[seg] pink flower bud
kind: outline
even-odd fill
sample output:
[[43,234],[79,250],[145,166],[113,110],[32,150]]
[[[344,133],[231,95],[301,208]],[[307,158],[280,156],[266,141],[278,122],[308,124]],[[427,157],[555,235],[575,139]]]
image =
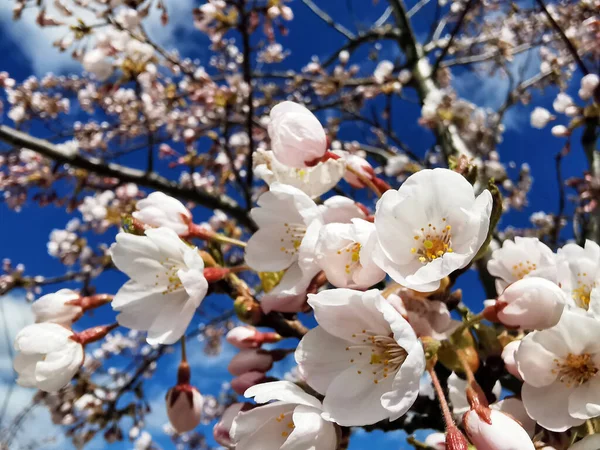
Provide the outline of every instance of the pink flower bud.
[[463,425],[468,437],[478,450],[535,450],[534,445],[527,433],[518,423],[507,415],[499,411],[487,409],[488,414],[482,415],[472,409],[463,416]]
[[322,158],[327,149],[327,138],[324,130],[318,119],[305,106],[289,101],[285,101],[272,108],[270,114],[271,121],[268,126],[268,131],[271,141],[271,146],[277,160],[283,164],[292,167],[301,168],[306,167],[307,163]]
[[229,372],[234,376],[238,376],[248,372],[256,371],[265,373],[270,370],[274,362],[282,359],[288,353],[283,350],[268,351],[260,349],[244,349],[233,357],[228,367]]
[[537,277],[520,279],[507,287],[497,301],[496,308],[498,320],[506,326],[527,329],[535,329],[539,330],[549,328],[558,323],[567,300],[564,292],[555,284],[545,279]]
[[198,389],[188,384],[178,384],[169,390],[166,397],[167,414],[170,422],[174,429],[179,433],[187,432],[192,430],[200,423],[202,412],[203,402],[203,398]]
[[217,443],[227,448],[234,448],[235,446],[230,435],[230,430],[234,420],[240,412],[248,410],[253,406],[248,403],[234,403],[226,408],[220,420],[213,426],[213,437]]
[[232,329],[227,333],[226,338],[227,342],[239,349],[258,348],[264,343],[270,343],[277,342],[282,339],[279,334],[272,332],[261,332],[252,327],[239,326]]
[[515,354],[520,344],[520,340],[516,340],[509,343],[505,346],[502,352],[501,356],[505,364],[507,371],[518,379],[523,380],[517,368],[515,360]]
[[231,387],[238,395],[243,395],[246,390],[255,385],[261,383],[268,381],[268,377],[262,372],[256,371],[247,372],[235,378],[231,382]]

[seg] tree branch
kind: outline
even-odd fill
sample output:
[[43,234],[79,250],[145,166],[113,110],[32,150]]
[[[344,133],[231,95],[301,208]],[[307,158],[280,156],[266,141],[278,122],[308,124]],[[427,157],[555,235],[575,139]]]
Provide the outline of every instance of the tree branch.
[[476,1],[474,0],[469,0],[467,4],[464,7],[451,33],[450,38],[447,43],[447,45],[443,48],[442,52],[437,59],[433,66],[432,73],[434,77],[442,61],[447,54],[452,44],[462,25],[467,14]]
[[586,75],[590,73],[584,63],[581,59],[576,48],[566,35],[559,25],[552,16],[546,7],[543,0],[536,0],[536,2],[540,7],[555,30],[559,35],[568,49],[577,64],[582,72]]
[[77,154],[71,156],[63,153],[53,144],[48,141],[34,137],[4,125],[0,125],[0,140],[15,146],[27,148],[60,163],[87,170],[102,176],[113,177],[125,182],[130,182],[193,202],[212,210],[219,209],[228,214],[252,231],[256,231],[256,225],[244,209],[240,208],[234,200],[224,195],[218,197],[197,189],[182,187],[177,183],[155,173],[146,173],[140,170],[112,163],[103,163],[99,158],[87,158]]
[[354,34],[347,29],[342,25],[333,20],[327,13],[320,8],[311,0],[302,0],[303,3],[308,7],[322,20],[348,39],[354,39]]

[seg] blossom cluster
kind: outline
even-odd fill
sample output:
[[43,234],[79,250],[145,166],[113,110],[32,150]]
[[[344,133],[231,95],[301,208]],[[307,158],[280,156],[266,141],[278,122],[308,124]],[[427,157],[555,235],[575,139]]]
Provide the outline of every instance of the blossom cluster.
[[[14,341],[17,384],[39,389],[34,401],[49,408],[53,423],[63,425],[78,448],[102,432],[106,443],[127,439],[139,450],[157,448],[144,426],[149,409],[142,380],[158,372],[171,374],[173,383],[165,392],[166,432],[178,448],[213,450],[198,426],[212,424],[214,442],[233,450],[335,450],[346,447],[353,429],[438,429],[421,443],[409,436],[414,448],[501,450],[598,450],[600,430],[600,259],[598,205],[600,198],[596,149],[600,91],[598,76],[585,68],[599,58],[598,0],[530,6],[485,1],[440,0],[427,42],[418,43],[411,27],[402,25],[428,3],[420,1],[407,12],[394,1],[373,27],[354,34],[310,1],[304,4],[349,41],[329,58],[315,57],[299,71],[268,71],[291,55],[284,39],[297,6],[286,0],[259,2],[208,0],[194,9],[188,20],[210,41],[210,57],[201,63],[162,46],[151,38],[152,18],[157,11],[164,26],[170,20],[166,2],[79,1],[30,2],[15,0],[14,17],[35,8],[38,26],[65,30],[54,45],[80,63],[84,74],[31,76],[19,81],[0,71],[0,111],[16,126],[7,142],[19,142],[20,132],[44,123],[52,135],[0,154],[0,188],[7,207],[19,212],[29,201],[61,208],[77,216],[50,234],[46,252],[69,270],[56,278],[26,276],[24,267],[5,260],[0,277],[0,296],[14,288],[26,288],[36,323],[21,330]],[[530,115],[531,126],[540,130],[553,122],[552,135],[566,144],[556,157],[562,208],[558,213],[535,212],[530,219],[534,229],[498,228],[503,212],[527,208],[533,179],[529,165],[506,162],[500,152],[508,107],[532,102],[531,88],[560,89],[550,110],[537,106]],[[470,68],[476,75],[508,77],[510,85],[503,104],[495,110],[461,98],[454,66]],[[225,342],[236,350],[227,366],[231,377],[217,397],[200,391],[203,373],[195,373],[190,356],[201,340],[205,358],[220,352]],[[396,101],[416,101],[421,131],[431,130],[437,139],[421,158],[409,148],[391,125]],[[581,129],[591,171],[562,183],[560,165]],[[112,269],[129,278],[115,293],[97,293],[94,279]],[[116,322],[80,330],[82,317],[101,306]],[[488,299],[478,303],[477,292],[458,288],[474,267],[479,273]],[[144,167],[126,167],[117,160],[140,150],[149,152]],[[563,184],[576,190],[576,211],[571,221],[565,212]],[[510,65],[525,54],[537,71],[529,80]],[[350,123],[365,132],[364,142],[345,140],[342,128]],[[177,346],[182,350],[176,372],[159,361]],[[81,290],[62,289],[42,295],[46,285],[80,281]],[[397,42],[404,57],[388,61],[383,41]],[[586,74],[577,83],[577,100],[566,93],[578,67]],[[371,42],[370,65],[358,60],[358,47]],[[574,241],[562,240],[568,222],[573,222]],[[69,120],[68,130],[55,133],[51,124]],[[277,375],[280,360],[294,367],[284,376]],[[113,244],[96,244],[98,235],[115,236]],[[161,177],[159,170],[168,167],[177,182]],[[209,208],[212,215],[201,214],[196,205]],[[0,141],[12,129],[2,126]],[[337,114],[318,114],[333,107]]]

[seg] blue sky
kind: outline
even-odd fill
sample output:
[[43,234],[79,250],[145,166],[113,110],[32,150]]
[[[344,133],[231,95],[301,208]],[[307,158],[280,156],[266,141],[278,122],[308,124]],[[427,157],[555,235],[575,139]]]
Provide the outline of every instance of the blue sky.
[[[527,227],[531,213],[541,210],[553,212],[559,209],[553,157],[562,148],[562,141],[551,137],[549,129],[536,130],[529,127],[529,113],[533,106],[543,106],[549,109],[557,90],[547,89],[544,98],[535,92],[531,106],[517,106],[507,115],[507,130],[499,147],[502,162],[514,161],[518,167],[523,161],[530,164],[534,182],[529,206],[520,212],[512,212],[503,217],[501,226]],[[41,209],[27,205],[18,215],[0,202],[0,257],[25,264],[28,274],[59,275],[65,269],[44,250],[51,230],[64,227],[69,218],[64,212],[53,207]],[[32,24],[32,15],[27,13],[21,23],[11,22],[11,2],[5,1],[0,3],[0,71],[5,70],[19,81],[32,74],[41,75],[49,70],[58,73],[81,70],[67,55],[58,55],[50,43],[59,33],[40,30]],[[289,36],[279,41],[292,52],[287,61],[275,68],[299,68],[306,64],[314,54],[324,59],[343,44],[343,38],[321,22],[298,0],[291,2],[296,17],[290,26]],[[192,28],[189,12],[196,0],[178,0],[176,8],[171,6],[171,24],[166,30],[154,23],[150,28],[150,34],[169,49],[176,41],[183,55],[206,60],[208,40]],[[455,82],[459,94],[481,106],[496,108],[505,99],[507,82],[499,77],[457,71]],[[221,383],[230,379],[225,367],[235,350],[226,346],[219,358],[204,357],[199,344],[189,346],[195,379],[201,391],[214,394],[219,391]],[[374,6],[366,0],[322,0],[316,2],[352,31],[365,30],[384,10],[384,1]],[[167,355],[161,362],[153,384],[147,391],[155,408],[147,421],[150,431],[164,448],[171,448],[170,441],[161,436],[161,425],[167,421],[162,408],[165,388],[173,382],[177,356]],[[422,155],[433,141],[431,134],[416,124],[420,107],[398,99],[393,106],[396,112],[393,125],[396,132],[416,154]],[[407,448],[400,433],[368,433],[357,431],[351,441],[350,450],[373,448]],[[15,291],[10,298],[0,300],[5,306],[3,313],[9,318],[11,334],[30,319],[21,294]],[[484,295],[472,271],[461,278],[459,286],[463,288],[466,303],[479,310]],[[586,160],[577,144],[564,161],[564,178],[580,175]],[[4,340],[0,340],[0,399],[12,380],[12,374]],[[110,274],[97,280],[102,291],[115,292],[125,279],[121,274]],[[31,420],[34,428],[43,430],[43,437],[53,433],[45,411],[38,411]],[[112,321],[114,315],[108,306],[84,320],[82,326]],[[376,63],[367,59],[367,50],[359,50],[351,61],[361,63],[361,70],[366,74],[371,73]],[[14,413],[29,400],[30,392],[18,388],[9,409]],[[427,7],[419,13],[415,28],[419,35],[425,34],[431,12]],[[354,124],[342,128],[342,135],[350,139],[361,137],[360,129]],[[385,45],[380,52],[380,59],[394,59],[399,56],[392,45]],[[293,363],[288,360],[277,365],[276,371],[283,374]],[[575,98],[578,84],[575,80],[568,91]],[[131,448],[130,443],[114,444],[114,449]],[[198,209],[194,213],[197,221],[201,221],[205,213]],[[103,442],[93,441],[89,448],[103,448]],[[132,159],[121,162],[138,166],[139,161]],[[71,448],[68,443],[58,442],[58,448]],[[409,90],[406,95],[415,98],[415,93]],[[522,63],[524,58],[516,58],[516,64]],[[176,177],[179,173],[172,171],[171,176]],[[416,2],[408,0],[408,7]]]

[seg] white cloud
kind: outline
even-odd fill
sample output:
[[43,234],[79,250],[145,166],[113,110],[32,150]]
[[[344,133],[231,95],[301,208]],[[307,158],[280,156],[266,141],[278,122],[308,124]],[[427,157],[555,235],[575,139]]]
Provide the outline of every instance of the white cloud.
[[[12,19],[14,2],[10,0],[0,1],[0,27],[8,34],[9,38],[16,47],[16,51],[12,52],[11,58],[25,57],[31,65],[34,74],[41,76],[49,72],[60,73],[81,71],[81,64],[77,61],[73,60],[69,51],[61,53],[51,44],[66,35],[65,26],[40,28],[36,23],[37,8],[28,8],[23,11],[22,17],[18,22]],[[160,13],[155,7],[151,11],[150,17],[144,20],[149,36],[159,44],[169,50],[177,46],[181,50],[191,49],[192,39],[180,39],[194,30],[191,12],[194,5],[194,0],[179,0],[171,3],[169,11],[170,20],[167,26],[161,26],[160,21]],[[48,2],[47,13],[55,18],[68,23],[75,23],[76,18],[80,18],[87,24],[94,24],[100,21],[94,14],[84,9],[73,6],[73,0],[63,0],[64,4],[76,14],[70,18],[64,18],[58,13],[52,3]]]

